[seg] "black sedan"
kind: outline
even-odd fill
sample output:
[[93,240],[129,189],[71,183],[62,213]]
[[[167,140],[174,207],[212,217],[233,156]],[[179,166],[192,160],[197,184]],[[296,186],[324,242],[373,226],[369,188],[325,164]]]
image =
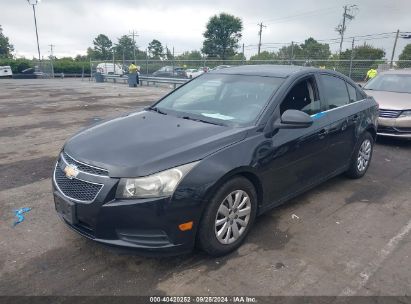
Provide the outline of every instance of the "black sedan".
[[60,154],[53,173],[53,188],[56,210],[65,223],[81,234],[98,242],[115,246],[136,248],[139,252],[172,254],[190,251],[196,246],[212,255],[226,254],[240,246],[258,215],[337,175],[344,173],[351,178],[360,178],[365,174],[370,164],[376,132],[378,107],[373,98],[368,96],[350,79],[336,72],[304,67],[262,65],[227,68],[204,74],[173,91],[145,110],[96,125],[75,135],[66,142]]

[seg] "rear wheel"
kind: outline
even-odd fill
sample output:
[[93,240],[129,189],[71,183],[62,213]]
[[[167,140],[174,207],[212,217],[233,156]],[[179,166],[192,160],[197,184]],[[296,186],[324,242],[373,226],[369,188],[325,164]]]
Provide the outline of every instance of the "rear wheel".
[[221,187],[213,197],[206,209],[200,224],[198,235],[198,243],[199,247],[211,255],[218,256],[226,254],[238,248],[244,240],[250,229],[255,219],[257,206],[256,195],[254,187],[250,181],[242,177],[237,177],[222,185]]
[[360,178],[364,176],[370,164],[372,156],[374,144],[374,140],[372,136],[369,132],[365,132],[360,139],[355,149],[351,162],[350,167],[346,173],[348,177],[356,179],[356,178]]

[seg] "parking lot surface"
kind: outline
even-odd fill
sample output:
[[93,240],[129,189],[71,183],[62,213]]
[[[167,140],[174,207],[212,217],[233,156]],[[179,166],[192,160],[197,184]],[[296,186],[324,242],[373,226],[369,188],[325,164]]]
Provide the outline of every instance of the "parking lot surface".
[[[141,109],[168,92],[168,88],[149,87],[129,88],[125,85],[73,80],[0,80],[0,295],[275,295],[411,295],[411,142],[382,139],[378,139],[370,169],[365,177],[359,180],[350,180],[343,176],[337,177],[258,218],[246,242],[236,252],[221,258],[211,258],[200,252],[177,257],[149,258],[127,253],[120,253],[85,239],[67,228],[56,215],[51,192],[51,180],[52,168],[65,139],[80,129],[103,119],[114,117]],[[25,216],[25,220],[13,228],[14,210],[23,207],[33,208]]]

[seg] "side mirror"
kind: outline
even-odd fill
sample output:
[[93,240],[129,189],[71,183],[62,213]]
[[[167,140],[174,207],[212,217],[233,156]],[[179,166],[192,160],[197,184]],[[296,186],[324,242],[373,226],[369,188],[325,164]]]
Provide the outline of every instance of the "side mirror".
[[311,116],[301,111],[297,110],[286,110],[282,115],[280,119],[279,119],[275,122],[274,127],[280,129],[286,129],[305,128],[309,127],[313,124],[313,120]]

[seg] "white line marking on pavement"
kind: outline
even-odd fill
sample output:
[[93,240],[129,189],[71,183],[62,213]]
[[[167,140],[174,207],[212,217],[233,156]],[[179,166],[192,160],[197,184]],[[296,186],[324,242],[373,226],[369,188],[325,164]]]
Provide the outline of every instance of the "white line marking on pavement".
[[361,272],[357,278],[353,280],[351,284],[344,289],[340,294],[340,296],[350,296],[354,295],[366,285],[371,276],[375,274],[375,273],[386,259],[398,246],[400,241],[404,239],[411,230],[411,219],[399,232],[399,233],[389,240],[389,241],[378,254],[378,256],[365,267]]

